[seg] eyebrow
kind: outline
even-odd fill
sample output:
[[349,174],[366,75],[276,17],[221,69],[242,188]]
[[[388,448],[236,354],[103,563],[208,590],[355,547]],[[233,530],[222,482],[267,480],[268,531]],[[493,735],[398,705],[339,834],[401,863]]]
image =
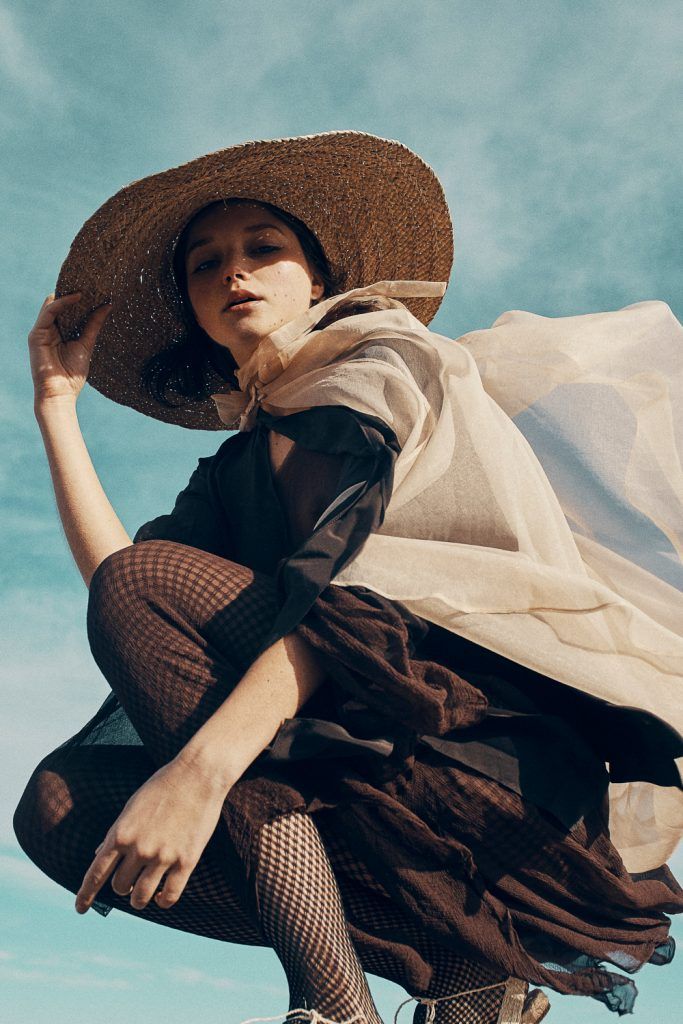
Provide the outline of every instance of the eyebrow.
[[[265,222],[248,226],[243,229],[246,232],[255,232],[262,229],[271,228],[276,230],[284,235],[284,232],[274,223],[268,222]],[[213,241],[212,235],[205,238],[198,239],[191,243],[186,250],[185,255],[186,259],[194,249],[207,244]]]

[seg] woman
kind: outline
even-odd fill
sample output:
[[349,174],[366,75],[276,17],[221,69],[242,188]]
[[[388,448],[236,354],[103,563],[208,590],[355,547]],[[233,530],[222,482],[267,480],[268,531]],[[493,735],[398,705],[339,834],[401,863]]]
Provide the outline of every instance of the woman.
[[[541,1020],[548,1002],[526,982],[594,996],[621,1013],[634,1002],[633,982],[601,966],[604,960],[630,971],[673,956],[667,914],[683,909],[683,894],[662,861],[630,875],[609,837],[606,760],[614,778],[676,788],[680,735],[637,694],[638,672],[625,700],[608,688],[622,651],[611,608],[588,575],[552,490],[518,431],[483,391],[471,356],[424,327],[437,310],[453,255],[446,200],[432,171],[405,147],[361,133],[337,132],[233,147],[126,187],[83,227],[29,337],[36,403],[64,528],[89,593],[88,634],[93,653],[113,692],[93,720],[37,766],[17,810],[14,826],[23,849],[50,877],[77,894],[76,910],[118,908],[189,932],[275,948],[287,975],[294,1018],[378,1021],[363,971],[396,980],[418,999],[417,1019],[478,1022]],[[146,523],[131,541],[99,485],[78,429],[74,402],[87,377],[102,392],[151,416],[190,427],[240,426],[194,473],[171,513]],[[576,670],[560,633],[526,656],[527,629],[562,613],[588,620],[591,634],[617,636],[608,658],[575,627]],[[556,607],[539,611],[558,576],[574,581]],[[667,695],[669,667],[652,653],[645,666]],[[648,619],[638,641],[655,645],[664,627]],[[589,655],[607,667],[582,683]],[[467,637],[481,619],[483,644]]]

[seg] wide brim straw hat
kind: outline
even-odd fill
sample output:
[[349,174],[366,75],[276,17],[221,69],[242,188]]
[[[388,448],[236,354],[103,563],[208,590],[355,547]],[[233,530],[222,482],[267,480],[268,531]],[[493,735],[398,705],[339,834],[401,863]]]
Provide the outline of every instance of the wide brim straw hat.
[[[109,300],[114,306],[98,337],[87,381],[106,397],[158,419],[198,429],[224,429],[212,400],[195,401],[173,395],[174,409],[155,401],[141,385],[141,370],[150,357],[183,336],[180,295],[173,273],[173,253],[183,229],[201,208],[222,198],[244,198],[271,203],[303,221],[320,242],[342,292],[385,280],[448,281],[453,259],[453,228],[441,183],[430,166],[402,143],[351,130],[287,138],[247,142],[214,152],[127,185],[110,198],[86,221],[74,240],[59,273],[55,295],[82,292],[81,300],[59,314],[58,326],[64,341],[77,337],[92,309]],[[405,305],[426,325],[437,312],[441,298],[406,298]],[[226,390],[225,381],[216,373],[212,391]]]

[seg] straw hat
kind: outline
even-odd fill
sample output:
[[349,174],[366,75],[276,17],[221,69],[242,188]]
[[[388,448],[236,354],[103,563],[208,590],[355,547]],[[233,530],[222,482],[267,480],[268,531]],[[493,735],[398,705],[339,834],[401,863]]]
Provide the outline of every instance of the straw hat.
[[[82,291],[82,300],[61,313],[57,324],[65,341],[77,336],[92,309],[109,300],[114,306],[98,338],[87,381],[105,396],[158,419],[193,428],[224,429],[212,400],[196,401],[173,396],[179,407],[170,409],[155,401],[143,388],[139,376],[147,359],[183,335],[179,294],[172,270],[173,251],[184,227],[201,208],[221,198],[238,197],[268,202],[298,217],[316,235],[344,291],[383,280],[402,279],[448,281],[453,257],[453,234],[447,203],[437,176],[425,162],[403,144],[358,131],[334,131],[313,135],[244,143],[211,153],[169,170],[132,182],[104,203],[79,231],[58,276],[56,295]],[[440,298],[412,298],[404,303],[425,325],[436,314]],[[216,373],[213,391],[224,389],[226,384]]]

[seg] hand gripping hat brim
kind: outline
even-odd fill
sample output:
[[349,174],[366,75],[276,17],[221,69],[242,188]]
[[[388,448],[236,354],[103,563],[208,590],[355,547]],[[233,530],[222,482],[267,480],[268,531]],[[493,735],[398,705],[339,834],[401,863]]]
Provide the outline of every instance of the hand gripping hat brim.
[[[444,193],[436,175],[424,161],[401,143],[354,131],[337,131],[299,137],[249,142],[224,149],[129,184],[104,203],[79,231],[58,276],[56,296],[81,291],[82,299],[59,315],[59,329],[64,340],[76,337],[93,308],[109,300],[114,306],[97,340],[87,381],[105,396],[155,418],[195,429],[224,429],[211,399],[198,402],[173,396],[178,406],[170,409],[153,399],[141,385],[141,370],[148,359],[182,334],[179,295],[172,271],[173,252],[184,227],[201,208],[218,199],[235,197],[266,201],[298,217],[317,236],[343,291],[385,280],[448,281],[453,258],[453,230]],[[441,298],[411,298],[404,302],[425,325],[435,316]],[[225,385],[216,374],[214,391]]]

